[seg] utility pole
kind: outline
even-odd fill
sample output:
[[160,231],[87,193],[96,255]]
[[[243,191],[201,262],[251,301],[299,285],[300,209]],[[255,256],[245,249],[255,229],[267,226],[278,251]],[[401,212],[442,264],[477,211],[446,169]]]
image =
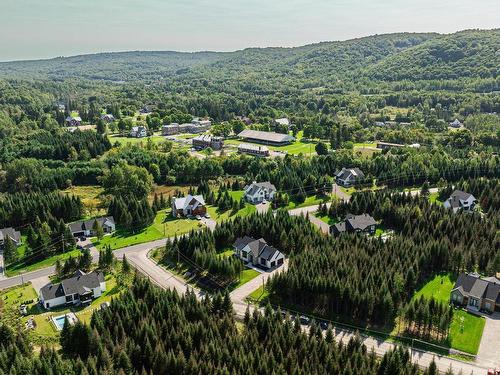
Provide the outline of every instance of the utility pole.
[[65,245],[64,238],[64,234],[61,234],[62,248],[63,252],[62,250],[63,254],[65,251]]

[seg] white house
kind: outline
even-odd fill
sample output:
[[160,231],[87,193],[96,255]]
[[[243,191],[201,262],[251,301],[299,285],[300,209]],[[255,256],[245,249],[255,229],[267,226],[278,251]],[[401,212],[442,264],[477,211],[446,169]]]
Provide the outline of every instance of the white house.
[[143,138],[147,136],[147,129],[143,126],[136,126],[132,127],[129,136],[135,138]]
[[245,236],[245,237],[237,239],[234,245],[234,249],[235,255],[245,262],[267,269],[270,269],[278,267],[282,265],[284,261],[284,255],[279,251],[273,247],[267,244],[263,238],[256,240],[251,237]]
[[471,194],[459,190],[455,190],[451,195],[444,203],[444,207],[452,209],[454,213],[460,210],[467,211],[472,211],[474,208],[477,202],[476,198]]
[[455,121],[449,123],[449,126],[455,128],[460,128],[462,127],[462,123],[457,119],[453,120]]
[[194,216],[198,215],[202,216],[206,214],[206,208],[204,199],[202,195],[187,195],[186,197],[174,198],[172,204],[172,214],[174,217],[183,216],[185,217],[190,216]]
[[336,182],[340,185],[346,187],[352,186],[354,184],[363,180],[364,180],[365,176],[363,172],[358,168],[342,168],[342,170],[336,174]]
[[254,181],[253,183],[244,187],[244,196],[246,200],[250,202],[255,204],[262,203],[264,200],[271,201],[273,200],[277,190],[275,186],[269,182],[264,182],[258,183]]
[[57,284],[50,283],[41,288],[39,292],[39,298],[40,302],[44,308],[48,309],[60,306],[73,305],[83,305],[90,304],[92,300],[101,296],[106,289],[106,285],[104,273],[99,271],[94,271],[87,274],[82,271],[78,270],[72,278],[66,279]]
[[285,126],[289,127],[291,124],[290,120],[287,118],[279,118],[274,120],[277,125]]
[[106,216],[108,217],[103,217],[86,220],[75,222],[67,225],[71,232],[74,237],[89,236],[95,235],[93,228],[96,221],[102,228],[104,233],[111,233],[115,231],[116,227],[115,222],[113,216]]

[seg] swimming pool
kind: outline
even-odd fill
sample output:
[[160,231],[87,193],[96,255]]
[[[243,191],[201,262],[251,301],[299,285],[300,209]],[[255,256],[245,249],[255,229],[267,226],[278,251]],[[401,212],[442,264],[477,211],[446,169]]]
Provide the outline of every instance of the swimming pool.
[[56,317],[52,316],[52,320],[54,324],[57,331],[61,331],[63,329],[64,325],[65,319],[68,319],[70,325],[74,325],[76,323],[77,319],[76,315],[73,313],[66,313],[68,314],[61,315]]

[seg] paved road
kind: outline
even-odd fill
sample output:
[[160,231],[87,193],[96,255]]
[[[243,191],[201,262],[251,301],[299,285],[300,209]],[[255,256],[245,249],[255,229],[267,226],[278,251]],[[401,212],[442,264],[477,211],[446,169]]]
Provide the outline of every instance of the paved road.
[[[323,233],[328,234],[330,225],[315,216],[315,213],[319,210],[319,205],[310,206],[293,209],[288,211],[290,215],[297,216],[303,215],[304,216],[308,215],[309,221],[321,230]],[[330,207],[331,202],[326,203],[327,207]]]

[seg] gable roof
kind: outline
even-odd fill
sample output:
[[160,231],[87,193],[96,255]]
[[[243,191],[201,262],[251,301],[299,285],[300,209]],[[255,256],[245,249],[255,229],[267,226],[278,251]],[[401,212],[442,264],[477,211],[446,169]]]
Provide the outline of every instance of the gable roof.
[[452,291],[458,291],[465,296],[471,296],[477,298],[486,298],[500,303],[500,280],[494,277],[482,279],[479,274],[465,273],[461,273],[457,279]]
[[20,232],[11,227],[7,227],[9,228],[4,228],[0,229],[0,240],[4,240],[7,237],[12,238],[10,239],[17,243],[20,241],[21,237],[21,236]]
[[266,241],[262,238],[257,240],[248,236],[242,238],[238,238],[235,242],[234,247],[239,250],[241,250],[247,246],[248,246],[254,258],[263,258],[268,261],[273,258],[273,256],[280,251],[272,246],[268,245]]
[[363,230],[372,225],[376,225],[376,222],[374,218],[368,214],[364,214],[360,215],[348,215],[345,220],[346,224],[350,226],[353,230]]
[[202,195],[188,195],[180,198],[176,198],[174,201],[175,208],[178,210],[183,210],[190,206],[195,207],[195,208],[201,205],[203,206],[206,204]]
[[99,287],[101,282],[105,282],[104,273],[99,271],[94,271],[87,274],[80,270],[75,273],[75,276],[71,278],[63,280],[59,283],[55,284],[49,283],[40,289],[40,294],[43,300],[48,300],[74,294],[78,294],[82,295],[91,292],[95,288]]
[[336,177],[341,178],[339,179],[345,180],[349,178],[358,179],[364,179],[365,177],[364,173],[358,168],[356,167],[354,168],[342,168],[342,170],[337,173],[336,172]]
[[459,190],[455,190],[447,200],[451,207],[455,208],[459,208],[462,207],[462,202],[469,200],[472,196],[473,200],[476,200],[474,196],[472,194]]
[[275,191],[273,192],[277,191],[276,187],[268,181],[266,182],[259,182],[261,183],[254,182],[251,184],[244,187],[245,194],[251,195],[252,196],[254,195],[262,189],[266,189],[270,192]]
[[108,216],[104,217],[101,217],[87,220],[74,222],[69,224],[70,231],[73,233],[88,230],[92,230],[95,221],[97,221],[101,226],[102,227],[107,226],[111,226],[115,225],[114,219],[113,216]]

